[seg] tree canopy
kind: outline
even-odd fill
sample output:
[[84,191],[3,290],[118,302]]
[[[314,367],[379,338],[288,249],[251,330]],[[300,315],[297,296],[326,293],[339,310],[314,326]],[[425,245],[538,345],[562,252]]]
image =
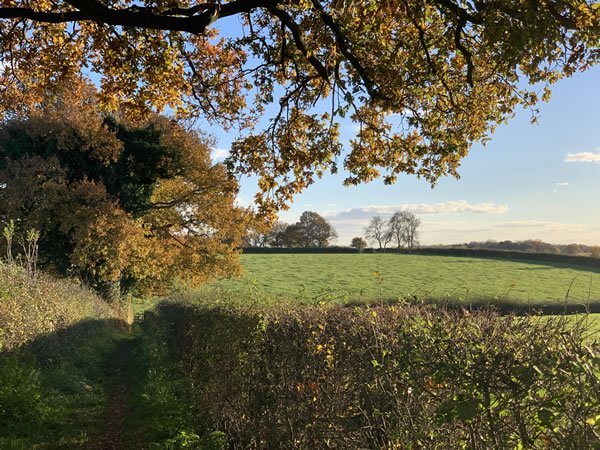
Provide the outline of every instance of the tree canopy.
[[62,273],[74,272],[100,288],[109,286],[141,293],[160,293],[177,279],[194,284],[215,278],[239,273],[238,248],[253,216],[249,211],[236,206],[237,183],[229,177],[221,164],[213,165],[210,159],[210,141],[196,133],[188,132],[166,117],[154,116],[141,123],[133,124],[94,113],[93,109],[48,111],[44,115],[34,114],[26,119],[13,119],[0,126],[0,221],[7,222],[13,219],[20,230],[36,229],[40,231],[40,257],[42,263]]
[[[168,107],[179,117],[198,118],[240,130],[227,165],[232,172],[259,175],[259,203],[266,211],[286,205],[292,197],[326,171],[336,171],[341,158],[350,185],[382,177],[391,184],[399,173],[416,174],[433,183],[444,174],[458,175],[458,165],[474,141],[486,141],[496,125],[510,118],[518,106],[534,109],[539,98],[548,99],[548,85],[597,62],[599,53],[600,5],[592,0],[507,0],[485,1],[425,0],[239,0],[208,2],[189,0],[7,0],[0,6],[0,111],[5,118],[23,113],[42,101],[48,89],[60,89],[85,74],[95,73],[99,78],[101,104],[108,109],[123,108],[130,117],[144,117],[148,110],[161,111]],[[345,152],[339,138],[339,121],[346,116],[356,124],[357,133]]]

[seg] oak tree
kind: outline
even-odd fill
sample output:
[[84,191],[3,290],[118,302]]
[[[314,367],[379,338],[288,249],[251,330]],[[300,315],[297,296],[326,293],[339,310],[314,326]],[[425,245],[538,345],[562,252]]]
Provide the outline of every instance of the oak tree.
[[337,233],[328,221],[316,212],[306,211],[302,213],[299,221],[286,227],[282,237],[282,241],[285,247],[294,247],[319,248],[328,247],[333,240],[337,238]]
[[133,124],[79,108],[76,114],[71,110],[46,110],[43,115],[35,112],[28,118],[7,120],[0,127],[0,221],[14,220],[20,230],[34,228],[40,231],[40,260],[60,273],[73,272],[87,279],[105,293],[132,291],[144,294],[164,292],[175,279],[196,284],[219,277],[239,274],[238,248],[247,228],[252,225],[254,218],[250,211],[236,206],[237,182],[228,176],[222,164],[212,164],[210,157],[210,141],[198,133],[187,131],[171,120],[158,116]]
[[[198,118],[240,131],[227,166],[236,173],[259,175],[259,203],[266,211],[286,205],[294,195],[327,171],[335,172],[342,160],[348,185],[365,182],[381,176],[390,184],[402,173],[415,174],[433,183],[442,175],[458,175],[458,166],[474,141],[485,142],[496,126],[512,116],[519,105],[534,111],[537,100],[549,98],[548,85],[596,63],[599,57],[600,5],[593,0],[497,1],[419,0],[229,0],[205,2],[189,0],[5,0],[0,5],[0,112],[3,117],[17,116],[44,102],[48,91],[63,89],[86,73],[99,81],[102,106],[108,110],[120,108],[133,118],[169,108],[177,117]],[[346,152],[339,141],[339,121],[345,117],[355,123],[357,131]]]
[[350,247],[354,248],[360,251],[361,251],[368,246],[368,245],[365,239],[361,237],[354,237],[351,242]]

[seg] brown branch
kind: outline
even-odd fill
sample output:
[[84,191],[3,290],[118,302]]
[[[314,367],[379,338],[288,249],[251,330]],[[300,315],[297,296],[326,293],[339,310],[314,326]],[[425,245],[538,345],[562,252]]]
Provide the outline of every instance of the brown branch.
[[455,44],[457,48],[461,53],[465,59],[467,64],[467,81],[472,88],[474,85],[473,75],[474,65],[472,59],[472,55],[470,51],[465,47],[461,40],[463,29],[466,24],[466,19],[461,17],[459,20],[455,30]]
[[189,11],[190,16],[182,15],[182,11],[175,11],[173,15],[159,13],[149,8],[140,7],[133,9],[112,9],[95,0],[67,0],[66,3],[77,10],[57,12],[36,11],[30,8],[6,8],[0,7],[0,19],[25,19],[49,23],[58,23],[82,21],[92,21],[107,25],[186,32],[197,34],[203,34],[207,27],[217,19],[251,11],[257,8],[273,7],[278,4],[280,0],[239,0],[218,6],[211,7],[207,5],[201,14],[193,15],[194,10]]
[[442,6],[446,9],[450,11],[466,22],[482,25],[483,21],[482,17],[474,15],[469,12],[468,11],[449,0],[436,0],[438,4]]
[[340,26],[336,23],[331,15],[326,12],[322,4],[317,0],[312,0],[312,3],[315,9],[319,12],[321,19],[334,35],[337,46],[341,53],[345,56],[361,78],[370,97],[374,99],[380,97],[380,95],[373,80],[369,77],[365,68],[352,51],[348,45],[346,37]]
[[0,9],[0,19],[25,19],[48,23],[61,23],[79,21],[92,20],[93,17],[80,11],[56,12],[43,12],[32,10],[34,9],[19,7],[4,7]]
[[281,22],[290,32],[296,46],[307,60],[324,80],[329,82],[329,74],[327,70],[319,60],[313,55],[309,51],[304,41],[300,27],[287,12],[278,6],[267,6],[266,9],[274,16],[278,18]]

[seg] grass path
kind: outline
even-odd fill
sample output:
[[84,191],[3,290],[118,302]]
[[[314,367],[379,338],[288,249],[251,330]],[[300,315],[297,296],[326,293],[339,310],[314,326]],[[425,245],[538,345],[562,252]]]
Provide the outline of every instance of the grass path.
[[130,357],[132,341],[130,338],[124,338],[119,341],[115,349],[110,355],[105,368],[108,375],[105,381],[107,394],[109,398],[103,416],[105,421],[99,435],[93,438],[91,442],[85,446],[86,449],[95,450],[120,450],[125,448],[123,444],[123,436],[125,432],[125,424],[127,416],[131,407],[128,403],[127,399],[128,383],[127,373]]

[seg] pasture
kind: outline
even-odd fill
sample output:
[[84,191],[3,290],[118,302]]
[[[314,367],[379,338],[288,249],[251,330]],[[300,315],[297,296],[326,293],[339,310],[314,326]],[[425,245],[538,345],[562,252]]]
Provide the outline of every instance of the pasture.
[[583,304],[596,303],[600,300],[600,271],[592,268],[534,261],[521,261],[464,257],[387,254],[243,254],[242,261],[245,272],[241,279],[222,281],[216,285],[230,292],[251,291],[257,296],[281,298],[303,303],[371,301],[400,299],[423,300],[445,300],[469,303],[474,302],[544,305]]

